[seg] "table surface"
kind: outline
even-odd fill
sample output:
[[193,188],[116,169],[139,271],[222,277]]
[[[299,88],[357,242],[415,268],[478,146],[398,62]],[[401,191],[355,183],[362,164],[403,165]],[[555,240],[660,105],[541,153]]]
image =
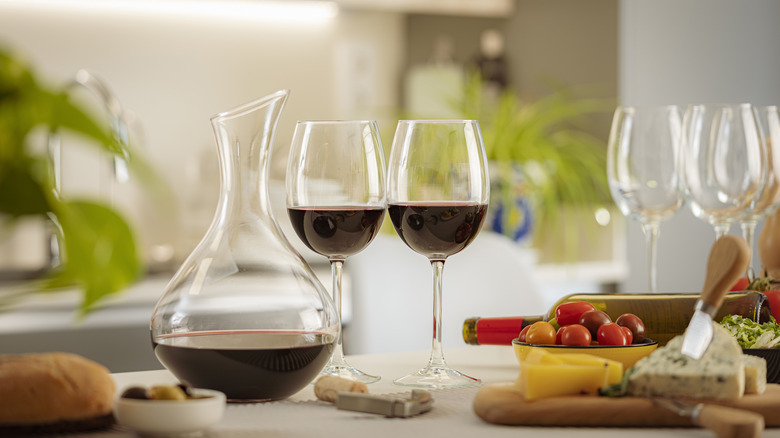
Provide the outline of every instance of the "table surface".
[[[203,435],[207,437],[231,438],[256,437],[297,437],[330,436],[342,438],[370,436],[374,438],[403,436],[408,437],[426,436],[469,437],[513,437],[524,436],[574,438],[677,437],[713,437],[714,433],[696,428],[596,428],[499,426],[484,422],[473,413],[472,402],[480,387],[439,390],[430,390],[435,402],[432,411],[411,418],[388,418],[377,415],[337,410],[333,405],[315,400],[313,385],[309,385],[287,400],[267,403],[247,404],[229,404],[223,420]],[[517,377],[518,367],[511,348],[500,346],[470,346],[444,351],[449,365],[469,375],[480,378],[484,384],[512,382]],[[389,354],[348,356],[347,361],[357,367],[382,376],[382,380],[369,386],[369,392],[376,394],[397,394],[408,393],[409,389],[392,384],[394,379],[421,368],[428,361],[428,351]],[[175,382],[175,378],[165,370],[113,374],[119,391],[130,385],[146,385]],[[115,430],[76,436],[94,438],[114,438],[135,436],[117,426]],[[766,429],[763,437],[780,437],[780,429]]]

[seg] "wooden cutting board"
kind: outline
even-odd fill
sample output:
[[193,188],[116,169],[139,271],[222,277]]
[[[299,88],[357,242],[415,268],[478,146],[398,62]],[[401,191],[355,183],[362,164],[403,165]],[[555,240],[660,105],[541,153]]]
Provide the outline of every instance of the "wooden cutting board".
[[[473,402],[473,408],[477,416],[490,423],[509,425],[542,426],[579,426],[666,427],[691,426],[691,419],[678,415],[655,404],[650,399],[639,397],[620,397],[616,398],[589,396],[565,396],[526,401],[522,394],[516,391],[511,383],[488,385],[479,390]],[[717,404],[752,411],[763,415],[766,427],[780,427],[780,384],[768,384],[765,393],[760,395],[747,395],[738,400],[711,401]]]

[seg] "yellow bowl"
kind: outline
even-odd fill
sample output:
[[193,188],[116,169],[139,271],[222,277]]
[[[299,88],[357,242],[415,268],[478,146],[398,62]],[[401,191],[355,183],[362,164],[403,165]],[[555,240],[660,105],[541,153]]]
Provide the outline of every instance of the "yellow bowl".
[[639,344],[633,344],[622,346],[609,346],[601,345],[579,346],[551,345],[541,345],[524,343],[514,338],[513,345],[515,354],[519,362],[523,362],[528,354],[534,349],[542,349],[549,353],[555,354],[576,353],[582,353],[591,354],[603,358],[614,360],[622,363],[625,369],[634,365],[637,361],[653,352],[658,346],[657,342],[647,339],[645,343]]

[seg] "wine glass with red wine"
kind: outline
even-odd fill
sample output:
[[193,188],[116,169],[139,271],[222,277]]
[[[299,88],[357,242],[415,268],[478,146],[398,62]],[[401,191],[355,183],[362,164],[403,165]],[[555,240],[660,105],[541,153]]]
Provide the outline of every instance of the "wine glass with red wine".
[[388,213],[395,229],[406,245],[429,260],[433,269],[433,329],[432,352],[427,366],[412,374],[396,379],[394,383],[406,386],[437,388],[468,386],[479,384],[480,380],[466,375],[449,367],[445,361],[442,346],[442,276],[445,260],[468,246],[478,234],[485,216],[489,199],[489,180],[485,150],[478,121],[472,120],[453,121],[448,120],[403,120],[398,123],[388,164]]
[[[286,185],[288,214],[295,232],[307,247],[329,259],[332,272],[332,297],[340,316],[341,315],[342,269],[346,258],[361,251],[369,245],[381,227],[386,207],[384,153],[376,121],[299,121],[295,129],[288,162]],[[377,382],[381,378],[350,366],[345,360],[341,335],[339,337],[333,355],[321,374],[338,376],[367,383]]]

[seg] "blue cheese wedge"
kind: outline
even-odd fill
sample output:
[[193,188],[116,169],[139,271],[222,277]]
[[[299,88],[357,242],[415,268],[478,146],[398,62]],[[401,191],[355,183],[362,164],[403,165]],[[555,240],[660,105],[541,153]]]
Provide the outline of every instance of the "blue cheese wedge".
[[722,399],[738,399],[745,393],[745,369],[742,350],[734,337],[724,328],[717,324],[713,324],[714,334],[711,344],[701,359],[695,360],[681,354],[682,336],[678,336],[635,364],[633,373],[628,377],[627,394],[641,396],[659,396]]
[[745,368],[745,394],[762,394],[766,389],[767,379],[766,381],[767,370],[766,361],[764,358],[745,354],[743,356],[743,361]]

